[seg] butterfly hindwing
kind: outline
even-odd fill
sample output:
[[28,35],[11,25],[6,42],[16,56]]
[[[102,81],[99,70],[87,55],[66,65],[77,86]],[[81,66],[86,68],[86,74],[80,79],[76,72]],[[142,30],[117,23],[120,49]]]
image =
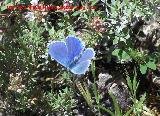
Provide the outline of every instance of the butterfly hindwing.
[[95,55],[95,53],[93,49],[91,48],[87,48],[81,55],[81,56],[78,61],[73,65],[75,66],[72,66],[71,71],[72,72],[75,74],[83,74],[88,70],[91,60]]
[[66,67],[69,65],[68,62],[68,52],[67,47],[65,43],[66,42],[57,42],[59,41],[55,42],[52,43],[48,46],[49,50],[48,52],[52,59],[56,60],[57,62]]
[[91,60],[87,60],[76,64],[75,66],[70,69],[72,73],[80,75],[81,74],[86,74],[84,73],[88,70]]
[[87,60],[91,60],[95,55],[95,53],[93,49],[94,48],[89,48],[85,49],[85,50],[81,55],[81,56],[78,61],[78,62],[82,62]]
[[70,62],[73,62],[75,57],[79,57],[81,52],[83,51],[84,47],[84,46],[83,42],[78,39],[77,37],[71,35],[66,38],[66,43],[68,51],[68,57]]

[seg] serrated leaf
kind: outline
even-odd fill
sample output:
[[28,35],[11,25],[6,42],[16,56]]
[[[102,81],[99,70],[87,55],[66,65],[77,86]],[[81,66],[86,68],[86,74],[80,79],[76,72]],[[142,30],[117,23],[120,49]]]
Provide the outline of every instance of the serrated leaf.
[[149,61],[146,65],[147,65],[147,67],[151,69],[156,70],[156,64],[153,62]]
[[147,65],[145,64],[141,65],[143,64],[140,64],[140,70],[142,74],[145,74],[147,71]]

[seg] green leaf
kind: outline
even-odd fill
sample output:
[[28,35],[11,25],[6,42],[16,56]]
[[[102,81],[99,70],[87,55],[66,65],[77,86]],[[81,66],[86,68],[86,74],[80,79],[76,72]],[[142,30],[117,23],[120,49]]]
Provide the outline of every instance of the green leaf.
[[79,11],[74,12],[72,15],[72,16],[76,16],[82,13],[83,12],[79,10]]
[[84,82],[84,86],[80,83],[77,84],[79,90],[83,96],[90,108],[93,108],[92,100],[91,95],[87,87],[86,88],[86,84]]
[[147,70],[147,65],[145,64],[141,65],[143,64],[140,64],[140,70],[142,74],[145,74]]
[[116,44],[118,44],[119,40],[119,38],[117,36],[113,41],[114,46]]
[[115,116],[113,112],[106,108],[102,106],[98,106],[98,107],[106,112],[108,112],[111,116]]
[[115,49],[112,53],[112,55],[117,56],[119,56],[120,49]]
[[127,60],[131,58],[130,57],[127,53],[128,52],[122,51],[122,58],[123,60]]
[[122,116],[130,116],[134,109],[134,107],[130,108],[125,114],[125,115]]
[[96,67],[95,69],[95,64],[94,60],[91,64],[91,69],[93,77],[96,78],[96,73],[95,75]]
[[87,19],[88,19],[88,16],[85,14],[83,14],[84,18]]
[[149,61],[146,65],[147,65],[147,67],[151,69],[156,70],[156,64],[153,62]]
[[112,93],[109,92],[110,97],[112,98],[115,110],[115,114],[118,116],[122,116],[122,113],[118,103],[117,102],[116,98],[115,97]]
[[7,9],[7,6],[1,6],[1,11],[3,11]]
[[92,4],[91,2],[91,6],[93,6],[99,1],[97,0],[91,0]]
[[115,49],[112,53],[112,55],[119,56],[117,57],[121,59],[119,60],[128,61],[130,58],[131,57],[127,54],[128,53],[123,50],[119,49]]
[[128,4],[129,0],[124,0],[125,4]]
[[146,92],[140,99],[138,102],[137,104],[136,102],[136,109],[142,109],[144,101],[145,101],[146,97]]
[[62,23],[58,23],[58,25],[61,27],[66,26]]
[[127,75],[126,81],[127,79],[127,84],[132,94],[133,92],[132,83],[130,78],[127,74],[126,77]]
[[13,1],[11,0],[6,0],[5,3],[6,4],[11,3]]
[[3,6],[2,5],[0,9],[2,10],[0,11],[3,11],[7,9],[7,6],[13,6],[13,4],[11,3],[9,3]]

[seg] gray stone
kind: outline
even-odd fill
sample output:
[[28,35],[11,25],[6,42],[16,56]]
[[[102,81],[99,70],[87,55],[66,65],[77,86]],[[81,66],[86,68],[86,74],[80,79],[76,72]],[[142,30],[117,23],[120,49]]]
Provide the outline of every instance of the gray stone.
[[102,73],[98,75],[99,81],[98,79],[97,83],[100,93],[103,97],[103,104],[106,106],[110,106],[111,104],[113,109],[113,105],[112,101],[108,101],[110,100],[106,98],[106,94],[107,96],[110,91],[113,95],[114,95],[119,105],[122,109],[123,111],[127,111],[129,106],[132,104],[131,99],[127,85],[125,83],[124,79],[120,77],[120,76],[115,78],[110,75],[107,73],[103,73],[102,75]]

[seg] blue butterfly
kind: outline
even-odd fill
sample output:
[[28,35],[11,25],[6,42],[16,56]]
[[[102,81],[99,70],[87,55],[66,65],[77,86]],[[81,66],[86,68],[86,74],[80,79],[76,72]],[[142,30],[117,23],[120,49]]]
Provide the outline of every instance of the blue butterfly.
[[48,47],[49,48],[48,52],[52,59],[56,60],[59,63],[71,71],[72,73],[77,74],[85,74],[85,73],[88,69],[90,65],[92,57],[93,59],[95,55],[93,48],[85,48],[85,46],[83,42],[78,38],[75,36],[71,35],[65,38],[67,39],[64,41],[55,41],[51,43]]

